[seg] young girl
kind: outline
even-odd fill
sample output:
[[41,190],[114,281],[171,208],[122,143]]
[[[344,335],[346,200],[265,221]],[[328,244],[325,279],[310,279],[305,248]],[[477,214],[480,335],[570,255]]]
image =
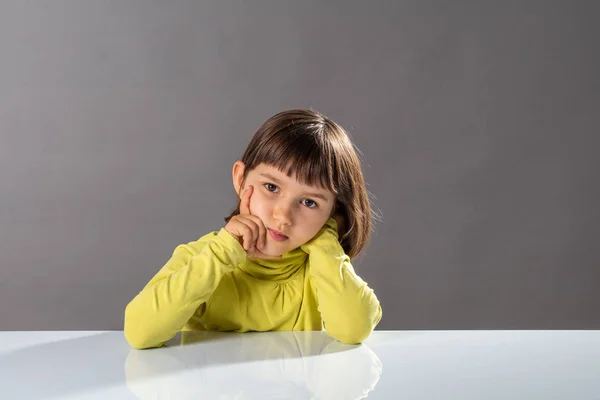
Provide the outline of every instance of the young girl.
[[358,344],[368,337],[381,318],[382,310],[373,290],[355,273],[350,260],[360,253],[371,232],[372,211],[359,159],[345,130],[332,120],[314,111],[301,109],[282,112],[273,116],[262,125],[251,140],[240,161],[235,162],[232,170],[233,184],[238,196],[238,207],[225,219],[226,225],[217,232],[208,233],[196,241],[177,246],[169,260],[125,309],[124,332],[130,346],[139,349],[161,346],[180,330],[249,331],[271,331],[325,330],[329,336],[343,343]]

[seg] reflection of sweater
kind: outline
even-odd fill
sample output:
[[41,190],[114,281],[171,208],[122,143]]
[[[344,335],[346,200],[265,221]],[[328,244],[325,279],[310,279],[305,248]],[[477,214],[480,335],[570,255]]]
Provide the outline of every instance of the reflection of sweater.
[[180,330],[251,331],[270,331],[325,330],[332,337],[344,343],[360,343],[368,337],[381,318],[381,307],[372,289],[355,273],[348,257],[339,243],[336,221],[331,217],[318,234],[307,243],[283,255],[282,260],[246,259],[246,252],[236,239],[224,229],[210,233],[193,242],[178,246],[167,263],[126,307],[124,326],[125,335],[132,348],[158,347],[171,338]]
[[243,334],[218,332],[182,332],[180,347],[174,340],[167,342],[167,347],[154,351],[144,351],[130,350],[125,363],[125,381],[130,391],[142,400],[159,398],[180,399],[309,399],[344,400],[365,398],[376,387],[382,372],[382,365],[376,354],[365,345],[353,346],[342,344],[321,332],[276,332]]

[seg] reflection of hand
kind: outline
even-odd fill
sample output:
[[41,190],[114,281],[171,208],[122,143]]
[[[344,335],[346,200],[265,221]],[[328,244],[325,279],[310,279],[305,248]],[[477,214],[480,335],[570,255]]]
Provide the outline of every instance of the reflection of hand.
[[185,345],[140,351],[131,349],[125,365],[126,382],[129,389],[141,399],[156,398],[160,395],[169,398],[217,398],[234,396],[265,399],[276,398],[360,399],[375,388],[381,373],[381,363],[375,354],[364,345],[356,346],[344,345],[332,339],[324,332],[271,332],[251,333],[181,332],[181,339]]

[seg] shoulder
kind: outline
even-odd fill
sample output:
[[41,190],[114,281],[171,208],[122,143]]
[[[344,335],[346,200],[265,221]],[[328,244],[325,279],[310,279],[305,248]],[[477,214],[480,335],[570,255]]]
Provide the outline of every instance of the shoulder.
[[214,240],[218,237],[219,233],[218,231],[212,231],[202,236],[198,239],[187,243],[178,245],[174,250],[174,253],[189,253],[192,255],[201,252],[204,247],[209,243]]

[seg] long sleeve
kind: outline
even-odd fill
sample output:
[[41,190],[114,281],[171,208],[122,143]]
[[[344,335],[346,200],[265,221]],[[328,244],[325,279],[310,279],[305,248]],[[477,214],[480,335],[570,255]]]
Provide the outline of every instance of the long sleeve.
[[301,247],[309,254],[309,273],[314,280],[316,288],[319,311],[327,333],[336,340],[349,344],[357,344],[363,342],[371,333],[382,317],[382,310],[379,302],[373,291],[355,272],[349,258],[338,241],[337,222],[331,217],[320,232],[310,241]]
[[206,235],[197,241],[178,246],[169,260],[134,299],[126,306],[124,320],[124,330],[126,339],[132,347],[139,349],[160,346],[174,336],[193,315],[200,306],[207,301],[219,284],[223,276],[232,271],[245,260],[246,254],[243,248],[235,238],[222,228],[219,232]]

